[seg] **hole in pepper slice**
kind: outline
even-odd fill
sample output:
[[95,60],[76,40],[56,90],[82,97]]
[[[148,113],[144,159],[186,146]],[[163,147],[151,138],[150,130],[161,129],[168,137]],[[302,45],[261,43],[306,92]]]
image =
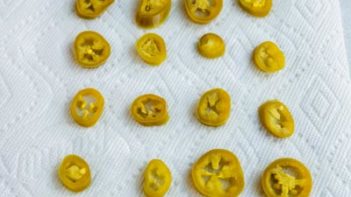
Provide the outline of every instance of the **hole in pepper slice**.
[[286,138],[292,136],[294,132],[294,121],[293,117],[288,108],[288,107],[281,102],[277,100],[270,100],[272,101],[268,101],[260,106],[259,111],[259,115],[261,123],[267,131],[276,137],[281,138]]
[[60,168],[59,166],[58,176],[62,184],[68,189],[75,192],[79,192],[85,189],[90,185],[91,181],[91,176],[89,166],[85,160],[80,157],[76,155],[67,155],[63,160],[61,163]]
[[165,163],[161,160],[157,159],[154,159],[149,162],[144,172],[144,177],[143,188],[144,192],[147,197],[163,197],[168,191],[171,185],[172,179],[172,175],[169,169]]
[[271,73],[273,73],[282,70],[285,66],[285,57],[284,53],[280,50],[276,44],[270,41],[268,41],[259,45],[254,51],[253,56],[253,60],[257,68],[264,72]]
[[225,90],[218,88],[207,91],[202,97],[201,97],[197,107],[196,114],[197,117],[200,122],[205,125],[209,126],[213,126],[215,127],[223,125],[226,123],[230,115],[231,105],[231,100],[229,95]]
[[305,165],[299,161],[291,158],[281,158],[271,163],[265,170],[261,178],[261,185],[263,189],[265,194],[270,197],[308,197],[312,189],[312,179],[311,175],[309,171]]
[[150,94],[146,94],[136,98],[132,105],[131,109],[131,113],[134,119],[140,124],[146,126],[157,126],[165,124],[169,119],[169,115],[168,114],[166,101],[162,98],[156,95]]
[[136,18],[136,22],[140,27],[145,28],[152,28],[160,26],[167,18],[171,9],[171,4],[172,4],[171,0],[140,0],[140,2],[137,11]]
[[76,37],[74,44],[74,51],[75,57],[78,63],[79,64],[84,68],[96,68],[104,64],[109,57],[110,56],[111,48],[109,44],[105,39],[103,36],[96,32],[90,31],[86,31],[81,33]]
[[200,54],[204,57],[209,58],[217,58],[221,56],[225,53],[225,43],[221,37],[213,33],[207,33],[200,38],[198,45],[198,50]]
[[75,8],[76,10],[77,15],[83,18],[89,19],[93,19],[99,16],[104,13],[105,10],[113,3],[114,3],[114,0],[76,0]]
[[201,156],[199,160],[194,164],[191,172],[192,180],[196,190],[200,193],[205,196],[212,197],[214,196],[219,197],[230,197],[239,196],[243,189],[245,184],[243,172],[241,167],[240,162],[236,156],[231,152],[227,150],[219,149],[214,149]]
[[98,90],[91,88],[87,88],[78,92],[73,99],[71,103],[70,110],[71,115],[74,121],[80,125],[86,127],[90,127],[96,124],[102,114],[104,106],[104,99],[100,92]]
[[272,7],[272,0],[238,0],[239,2],[239,4],[242,8],[244,10],[250,14],[257,17],[264,17],[268,15],[269,14]]
[[206,24],[210,22],[216,18],[220,13],[222,9],[223,5],[223,0],[184,0],[185,9],[187,14],[191,21],[192,21],[199,24]]
[[150,65],[156,66],[161,64],[167,57],[166,45],[162,37],[156,34],[152,33],[148,33],[143,36],[137,41],[136,46],[137,52],[144,62]]

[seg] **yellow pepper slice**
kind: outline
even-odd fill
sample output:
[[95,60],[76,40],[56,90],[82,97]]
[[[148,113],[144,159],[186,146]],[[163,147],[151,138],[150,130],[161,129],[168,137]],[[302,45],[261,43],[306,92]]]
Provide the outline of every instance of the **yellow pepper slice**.
[[275,161],[268,166],[265,170],[261,179],[261,183],[264,193],[269,197],[308,197],[312,189],[312,178],[310,173],[306,166],[301,162],[291,158],[283,158]]
[[86,127],[90,127],[96,124],[96,123],[102,114],[104,106],[104,99],[100,92],[95,89],[91,88],[87,88],[80,91],[76,94],[71,103],[70,112],[72,117],[75,122],[82,126]]
[[136,98],[132,105],[131,109],[131,113],[134,119],[140,124],[146,126],[156,126],[164,124],[169,120],[169,116],[168,114],[166,101],[162,98],[156,95],[151,94],[147,94]]
[[203,195],[209,197],[234,197],[238,196],[243,190],[245,184],[243,172],[240,163],[239,159],[231,152],[227,150],[219,149],[215,149],[210,151],[205,154],[194,164],[191,172],[192,178],[193,183],[197,191]]
[[225,90],[217,88],[218,89],[214,89],[210,90],[203,95],[200,100],[198,104],[196,114],[198,119],[201,123],[206,125],[209,126],[213,126],[215,127],[223,125],[226,123],[230,115],[231,105],[231,99],[229,95]]
[[172,179],[172,175],[169,169],[166,164],[162,161],[158,159],[154,159],[149,162],[144,172],[144,177],[143,188],[144,192],[147,197],[163,197],[168,191],[171,185]]
[[254,50],[253,59],[254,62],[258,69],[259,69],[264,72],[271,73],[276,72],[284,68],[285,66],[285,56],[284,54],[279,48],[276,44],[270,41],[268,41],[261,44]]
[[96,32],[90,31],[86,31],[81,33],[76,37],[74,44],[74,51],[75,57],[77,61],[82,67],[87,68],[96,68],[100,66],[105,63],[105,62],[108,58],[110,56],[111,48],[109,44],[105,39],[103,36]]
[[217,58],[221,56],[225,53],[225,43],[221,37],[213,33],[207,33],[201,37],[199,42],[198,45],[198,50],[201,55],[207,58]]
[[114,1],[115,0],[76,0],[76,7],[75,5],[77,15],[83,18],[89,19],[93,19],[101,15]]
[[91,175],[90,171],[89,166],[85,160],[80,157],[76,155],[69,155],[64,158],[64,159],[61,164],[58,171],[58,176],[63,185],[68,189],[75,192],[79,192],[85,189],[90,185],[91,181]]
[[155,65],[160,65],[167,57],[166,45],[162,37],[156,34],[152,33],[148,33],[143,36],[137,41],[136,46],[137,51],[142,60],[147,63],[147,64],[157,66]]
[[171,0],[140,0],[140,3],[137,10],[136,18],[136,22],[140,27],[147,28],[153,28],[158,26],[162,24],[167,18],[171,9],[171,4],[172,4]]
[[261,17],[267,16],[269,13],[272,7],[272,0],[238,0],[240,5],[243,9],[249,13],[254,16]]
[[223,0],[184,0],[185,4],[185,9],[187,14],[191,21],[192,21],[199,24],[206,24],[210,22],[216,18],[220,13],[222,9],[223,5]]
[[262,124],[266,129],[269,132],[276,137],[281,138],[286,138],[291,136],[294,132],[294,119],[287,106],[284,105],[284,104],[277,100],[272,100],[267,102],[260,106],[259,110],[259,114],[260,120]]

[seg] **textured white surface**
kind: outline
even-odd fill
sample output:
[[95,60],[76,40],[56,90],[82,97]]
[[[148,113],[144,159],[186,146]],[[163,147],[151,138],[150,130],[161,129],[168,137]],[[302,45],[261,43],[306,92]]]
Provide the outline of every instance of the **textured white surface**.
[[343,19],[343,24],[345,36],[345,42],[347,50],[349,66],[350,66],[350,72],[351,70],[351,63],[350,65],[351,59],[351,21],[350,23],[351,15],[351,1],[349,0],[340,0],[341,7]]
[[[244,13],[234,1],[225,0],[224,10],[216,21],[206,26],[193,25],[184,15],[181,1],[174,1],[171,16],[163,26],[152,31],[163,36],[168,46],[168,59],[160,68],[149,68],[136,55],[133,47],[137,38],[146,32],[136,27],[132,19],[136,1],[117,1],[101,18],[90,21],[82,20],[75,15],[72,0],[56,0],[18,1],[0,0],[0,7],[0,135],[0,196],[34,196],[141,196],[141,175],[146,163],[156,157],[163,159],[169,165],[174,177],[173,184],[168,196],[197,196],[189,181],[189,171],[192,163],[211,148],[225,148],[231,150],[240,158],[245,174],[246,186],[242,196],[263,196],[258,183],[261,173],[268,164],[279,157],[294,157],[304,162],[312,172],[314,180],[312,196],[351,197],[351,85],[349,79],[339,5],[337,0],[277,0],[270,18],[256,19]],[[75,64],[71,55],[71,45],[76,35],[82,30],[95,29],[109,40],[113,49],[110,59],[104,66],[96,70],[84,70]],[[193,107],[202,93],[213,87],[223,87],[232,95],[233,105],[231,117],[226,126],[215,129],[200,125],[193,116]],[[260,125],[257,118],[257,108],[262,102],[274,98],[280,99],[290,107],[296,122],[296,133],[291,139],[278,140],[267,134]],[[69,102],[77,91],[88,86],[97,88],[105,95],[106,107],[100,122],[94,127],[89,129],[78,127],[71,119],[68,113]],[[155,93],[167,98],[171,119],[166,126],[155,128],[145,128],[138,125],[131,119],[128,112],[131,102],[142,93]],[[63,157],[71,152],[85,157],[92,169],[93,183],[89,189],[79,194],[72,194],[62,187],[56,176],[57,167]],[[287,57],[287,68],[278,74],[269,76],[257,71],[249,60],[255,46],[266,40],[273,40],[280,44]],[[223,36],[227,44],[227,52],[224,58],[210,61],[200,58],[195,49],[195,43],[200,36],[210,30]]]

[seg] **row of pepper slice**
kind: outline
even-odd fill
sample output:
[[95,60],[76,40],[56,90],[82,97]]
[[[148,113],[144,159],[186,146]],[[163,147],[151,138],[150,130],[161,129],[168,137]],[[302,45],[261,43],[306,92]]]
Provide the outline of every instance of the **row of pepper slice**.
[[[191,172],[192,182],[197,191],[205,196],[214,197],[238,196],[243,190],[245,184],[243,172],[238,158],[231,151],[220,149],[214,149],[203,155],[193,166]],[[303,197],[308,196],[312,188],[312,179],[308,169],[300,162],[291,158],[283,158],[275,161],[268,166],[262,175],[261,184],[266,195],[270,197]],[[79,34],[74,43],[74,52],[76,60],[83,68],[96,68],[104,64],[110,55],[111,48],[107,40],[97,32],[87,31]],[[207,91],[199,100],[195,114],[199,121],[204,125],[216,127],[223,125],[227,122],[231,109],[231,98],[225,90],[217,88]],[[73,119],[81,126],[88,127],[95,125],[103,113],[104,103],[104,98],[98,90],[91,88],[87,88],[78,92],[71,103],[70,112]],[[294,119],[286,106],[278,100],[272,100],[260,105],[258,112],[263,127],[274,136],[284,138],[291,136],[294,131]],[[131,113],[135,121],[145,126],[155,126],[165,124],[169,119],[166,101],[162,97],[151,94],[139,96],[132,104]],[[91,184],[91,175],[88,163],[78,155],[67,155],[59,167],[59,177],[64,186],[75,192],[82,191]],[[157,197],[164,196],[170,188],[172,180],[171,172],[163,160],[155,159],[150,161],[144,172],[143,190],[147,197]],[[157,27],[165,21],[171,9],[171,0],[140,0],[136,16],[136,21],[139,26],[146,28]],[[258,69],[265,72],[272,73],[281,70],[285,65],[285,59],[284,54],[275,43],[268,41],[259,45],[253,52],[253,61]],[[166,58],[166,45],[162,37],[156,34],[146,34],[139,39],[136,44],[137,51],[142,60],[151,65],[160,65]],[[223,4],[222,0],[184,0],[185,9],[188,16],[194,23],[207,24],[219,15]],[[198,43],[198,50],[201,55],[207,58],[219,58],[225,53],[225,43],[221,37],[213,33],[208,33],[201,37]],[[99,17],[115,0],[76,0],[76,13],[83,18],[91,19]],[[272,6],[272,0],[238,0],[240,6],[249,13],[255,16],[262,17],[268,15]]]
[[[111,47],[108,41],[99,33],[92,31],[84,31],[77,36],[74,42],[74,55],[79,65],[80,65],[84,68],[97,68],[106,62],[110,55],[111,51]],[[252,57],[254,63],[259,70],[268,73],[274,73],[282,70],[285,66],[285,55],[275,43],[270,41],[267,41],[262,43],[254,49]],[[166,44],[162,37],[154,33],[147,33],[136,41],[136,50],[143,61],[150,65],[159,65],[166,60],[167,54]],[[199,39],[197,46],[199,54],[206,58],[218,58],[224,55],[226,46],[224,40],[219,35],[212,33],[207,33]]]
[[[204,93],[201,97],[196,108],[195,113],[198,120],[203,124],[208,126],[217,127],[224,125],[228,121],[231,110],[231,99],[229,94],[223,89],[219,88],[215,88]],[[72,100],[70,108],[70,113],[74,121],[81,126],[88,127],[94,126],[102,115],[104,107],[104,98],[100,92],[93,88],[87,88],[78,92]],[[290,137],[294,132],[294,118],[286,105],[277,100],[270,100],[261,105],[258,110],[259,117],[262,124],[268,132],[277,137],[282,138]],[[146,126],[157,126],[165,124],[169,119],[169,117],[166,100],[158,95],[150,94],[145,94],[135,99],[131,106],[130,112],[134,120],[140,124]]]
[[[172,0],[141,0],[137,8],[136,17],[136,22],[140,27],[149,28],[156,27],[162,24],[168,18],[172,4]],[[207,24],[216,18],[221,12],[223,5],[223,0],[183,0],[186,13],[190,20],[199,24]],[[78,15],[83,18],[89,19],[93,19],[103,14],[110,5],[114,3],[114,0],[77,0],[75,8]],[[272,0],[238,0],[239,5],[246,11],[253,16],[262,17],[268,15],[272,7]]]
[[[245,185],[244,174],[239,160],[235,154],[228,150],[222,149],[213,149],[201,156],[193,165],[190,173],[191,175],[192,184],[197,191],[201,194],[208,197],[235,197],[240,195],[244,189]],[[304,164],[297,160],[292,158],[281,158],[274,161],[266,167],[261,177],[261,186],[267,197],[308,197],[312,189],[312,177],[308,169]],[[92,181],[90,169],[88,163],[82,158],[77,155],[67,155],[61,163],[59,170],[59,177],[64,186],[72,191],[77,192],[84,190],[90,185]],[[146,197],[162,197],[166,195],[170,188],[172,183],[172,174],[166,163],[159,159],[152,159],[147,165],[143,174],[143,190]]]

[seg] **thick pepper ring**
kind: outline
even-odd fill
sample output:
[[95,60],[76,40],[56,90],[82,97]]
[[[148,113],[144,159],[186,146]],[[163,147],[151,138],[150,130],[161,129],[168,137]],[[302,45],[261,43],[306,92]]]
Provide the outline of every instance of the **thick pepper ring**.
[[108,58],[110,56],[111,48],[109,44],[103,36],[96,32],[90,31],[86,31],[81,33],[76,37],[74,44],[74,51],[75,57],[77,61],[82,67],[87,68],[96,68],[100,66],[105,63],[105,62]]
[[288,107],[281,102],[277,100],[271,100],[261,105],[259,109],[259,114],[260,120],[262,124],[266,129],[269,132],[273,135],[279,138],[283,138],[290,137],[294,132],[294,121],[293,117],[288,108]]
[[192,178],[193,183],[197,191],[205,196],[210,197],[234,197],[239,196],[243,189],[245,184],[243,172],[240,163],[239,159],[231,152],[227,150],[215,149],[210,151],[205,154],[194,164],[191,172]]
[[158,159],[154,159],[149,162],[144,172],[144,176],[143,189],[144,192],[147,197],[163,197],[168,191],[171,185],[172,180],[172,176],[171,172],[167,166],[164,162]]
[[87,88],[80,91],[76,94],[71,103],[70,111],[71,115],[75,122],[82,126],[86,127],[90,127],[96,124],[96,123],[102,114],[104,106],[104,99],[100,92],[95,89],[91,88]]
[[140,0],[140,3],[137,10],[136,18],[136,22],[140,27],[147,28],[151,28],[156,27],[160,25],[165,21],[168,16],[171,9],[171,4],[172,4],[171,0]]
[[61,164],[58,171],[58,176],[63,185],[68,189],[75,192],[79,192],[85,189],[90,185],[91,181],[91,175],[90,171],[89,166],[85,160],[80,157],[76,155],[69,155],[64,158],[64,159]]
[[264,191],[267,197],[308,197],[312,189],[312,177],[309,171],[305,165],[299,161],[291,158],[283,158],[275,161],[268,166],[265,170],[261,179],[261,184]]
[[225,53],[225,43],[221,37],[216,34],[212,33],[207,33],[200,38],[198,45],[198,50],[200,54],[204,57],[209,58],[217,58],[221,56]]
[[77,15],[83,18],[89,19],[93,19],[101,15],[114,1],[115,0],[76,0],[76,7],[75,5]]
[[267,16],[269,13],[272,7],[272,0],[238,0],[240,5],[243,9],[249,13],[254,16],[261,17]]
[[208,126],[213,126],[215,127],[220,126],[226,123],[230,115],[231,105],[231,100],[229,95],[225,90],[217,88],[218,89],[213,89],[207,92],[201,97],[197,107],[196,114],[197,117],[200,122]]
[[200,24],[206,24],[210,22],[216,18],[220,13],[222,9],[223,5],[223,0],[184,0],[185,5],[185,9],[188,16],[193,22]]
[[259,45],[254,51],[253,56],[253,60],[258,69],[259,69],[264,72],[271,73],[277,72],[285,67],[285,56],[284,54],[279,48],[276,44],[270,41],[268,41]]
[[153,66],[160,65],[167,57],[166,45],[162,37],[156,34],[152,33],[148,33],[143,36],[137,41],[136,46],[137,52],[143,61],[150,65],[155,65]]
[[151,94],[147,94],[139,97],[133,102],[131,109],[131,113],[133,117],[136,121],[142,125],[147,126],[156,126],[164,124],[169,120],[169,116],[168,114],[166,101],[162,98],[156,95]]

